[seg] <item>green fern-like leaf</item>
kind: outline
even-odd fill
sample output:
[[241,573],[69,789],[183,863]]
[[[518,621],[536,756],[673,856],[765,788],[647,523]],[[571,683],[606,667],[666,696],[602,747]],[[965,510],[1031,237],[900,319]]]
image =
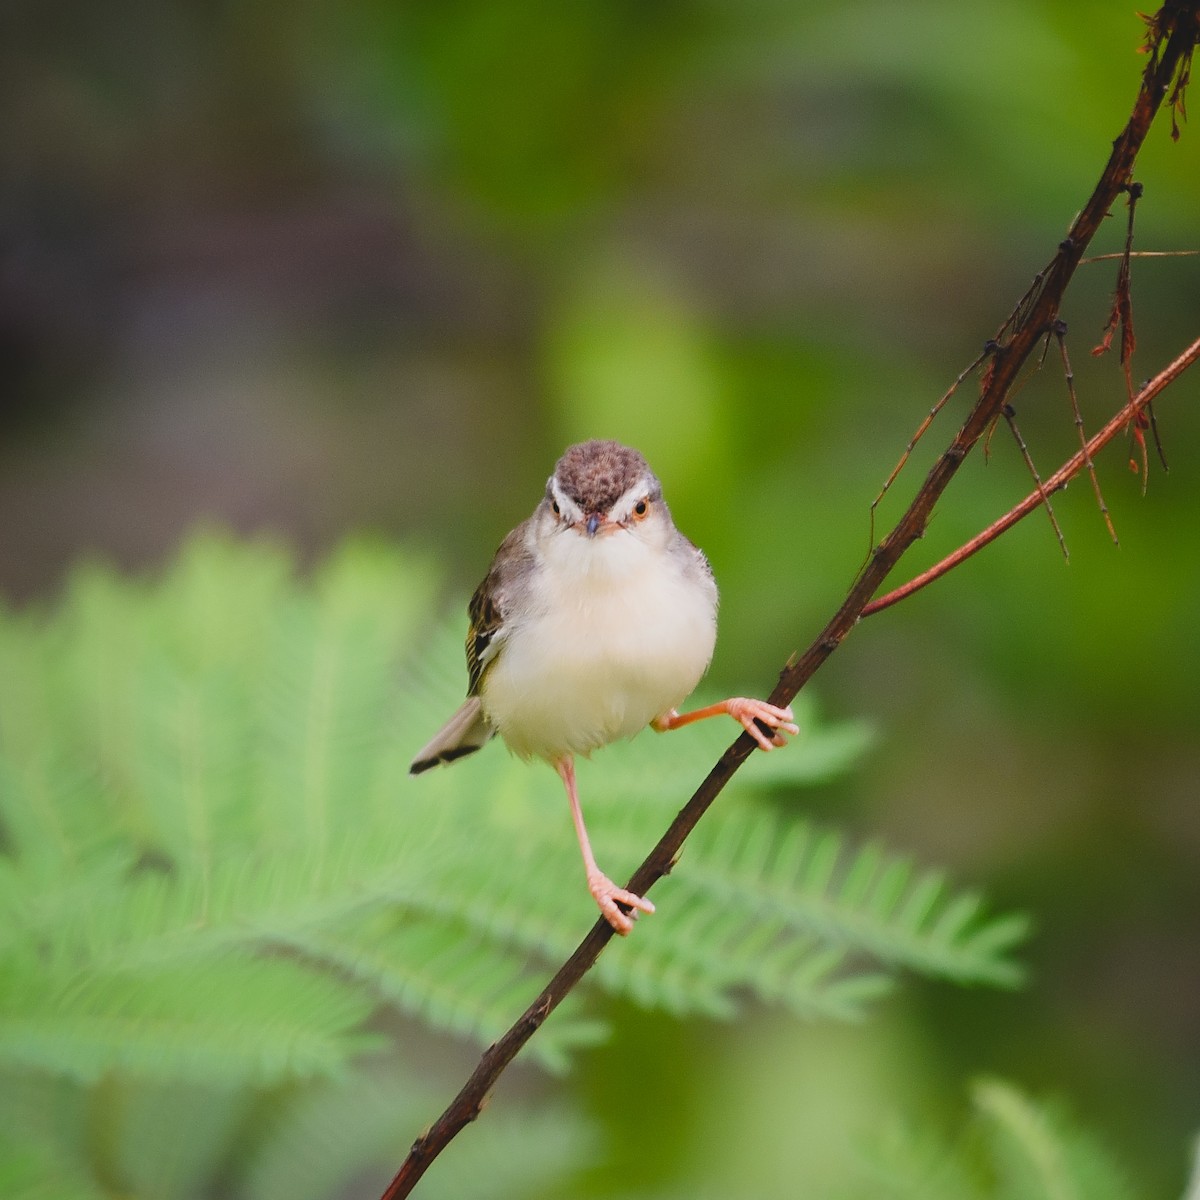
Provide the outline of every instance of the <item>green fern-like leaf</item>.
[[85,1082],[94,1082],[113,1069],[158,1078],[184,1077],[202,1080],[233,1078],[259,1083],[286,1077],[335,1074],[350,1055],[378,1043],[357,1031],[371,1008],[365,999],[332,977],[316,976],[287,961],[238,957],[153,971],[81,972],[13,955],[0,964],[5,986],[0,1001],[0,1060],[18,1066],[52,1071]]
[[[8,1004],[0,1054],[89,1077],[110,1063],[203,1074],[333,1071],[339,1052],[267,1047],[287,1040],[286,1011],[331,1004],[335,981],[359,999],[339,1017],[343,1035],[378,1002],[483,1042],[520,1012],[534,972],[570,951],[594,916],[580,876],[558,782],[549,770],[517,764],[497,746],[452,770],[411,780],[407,755],[458,693],[461,621],[441,622],[430,638],[431,573],[384,546],[351,545],[308,582],[298,582],[280,551],[205,534],[189,544],[163,582],[148,586],[88,566],[72,579],[64,604],[49,616],[9,615],[0,625],[0,664],[21,695],[0,687],[0,815],[11,854],[0,860],[0,898],[9,907],[0,942],[17,954],[14,981],[31,989],[29,947],[37,942],[51,973],[39,985],[57,1001],[33,1017]],[[596,977],[607,989],[676,1011],[729,1014],[744,991],[808,1014],[858,1016],[897,966],[971,982],[1012,983],[1020,921],[985,919],[972,896],[952,896],[939,878],[871,846],[851,854],[837,837],[732,797],[696,832],[678,872],[660,886],[662,914],[604,959]],[[629,872],[734,730],[711,723],[664,739],[648,735],[580,768],[592,836],[614,875]],[[755,757],[743,773],[750,788],[807,783],[848,765],[870,736],[861,726],[826,727],[802,704],[803,737],[785,754]],[[188,1035],[203,1014],[182,1008],[189,989],[168,981],[206,977],[217,995],[258,994],[241,975],[253,969],[267,994],[273,973],[289,1000],[280,1012],[242,1006],[240,1026],[209,1010],[208,1034]],[[560,1067],[570,1046],[594,1040],[595,1026],[568,1010],[535,1039],[531,1053]],[[148,1038],[140,1058],[106,1011],[129,1013],[128,1036],[144,1020]],[[218,1049],[238,1028],[256,1048],[257,1066]],[[146,1011],[124,1006],[121,981],[148,980],[138,996]],[[292,964],[262,959],[284,951],[298,957]]]
[[[559,780],[547,767],[517,763],[498,744],[450,769],[410,778],[408,759],[462,692],[462,617],[439,617],[430,564],[378,543],[353,543],[305,579],[280,549],[205,533],[190,541],[161,580],[144,582],[89,564],[72,575],[60,604],[46,612],[0,612],[0,1081],[39,1079],[81,1098],[82,1112],[122,1112],[80,1132],[76,1108],[52,1105],[56,1117],[22,1135],[26,1151],[0,1154],[9,1194],[89,1194],[75,1179],[106,1178],[101,1192],[153,1190],[137,1163],[159,1163],[160,1195],[187,1194],[228,1133],[223,1124],[190,1119],[207,1151],[171,1158],[137,1153],[209,1096],[334,1094],[364,1050],[384,1048],[390,1013],[479,1045],[496,1038],[594,921]],[[785,754],[755,755],[691,840],[677,870],[655,890],[660,912],[603,956],[587,985],[681,1014],[732,1015],[747,994],[805,1016],[858,1018],[903,969],[964,981],[1011,984],[1021,922],[987,917],[976,899],[872,845],[855,852],[781,808],[799,789],[849,768],[870,741],[861,724],[828,725],[802,700],[802,735]],[[713,721],[662,738],[647,734],[578,768],[596,853],[614,877],[630,873],[737,730]],[[604,1033],[580,988],[532,1039],[526,1056],[555,1070]],[[110,1147],[98,1165],[58,1152],[80,1142]],[[124,1107],[95,1099],[111,1090]]]
[[996,1200],[1134,1200],[1138,1194],[1124,1173],[1093,1134],[1078,1129],[1057,1104],[1034,1101],[1007,1082],[988,1078],[974,1084],[972,1099],[994,1168]]
[[[246,1172],[244,1194],[257,1200],[322,1200],[333,1195],[378,1195],[396,1167],[396,1151],[428,1117],[440,1099],[424,1090],[360,1074],[342,1084],[327,1084],[295,1100],[282,1133],[253,1155]],[[467,1196],[484,1200],[514,1200],[540,1193],[540,1187],[590,1159],[592,1136],[579,1118],[560,1110],[532,1114],[490,1113],[455,1150],[463,1152],[445,1156],[421,1183],[421,1192],[434,1200],[455,1200]]]
[[874,1142],[863,1146],[848,1167],[845,1185],[837,1194],[843,1200],[1131,1200],[1139,1195],[1122,1168],[1092,1132],[1082,1128],[1056,1104],[1033,1099],[1007,1081],[989,1079],[977,1081],[972,1090],[972,1110],[963,1130],[953,1138],[926,1126],[918,1130],[897,1122],[888,1123]]
[[974,1152],[971,1142],[960,1138],[952,1141],[928,1128],[916,1129],[893,1119],[885,1125],[874,1143],[857,1149],[847,1171],[848,1179],[837,1195],[838,1200],[988,1200],[986,1173]]

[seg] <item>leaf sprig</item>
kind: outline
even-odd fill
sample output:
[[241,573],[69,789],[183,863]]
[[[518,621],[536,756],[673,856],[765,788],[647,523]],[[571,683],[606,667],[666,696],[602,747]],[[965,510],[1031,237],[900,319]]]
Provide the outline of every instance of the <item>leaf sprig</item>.
[[[400,1029],[421,1028],[486,1045],[521,1011],[546,966],[569,951],[594,918],[554,773],[511,760],[498,745],[454,768],[411,779],[407,759],[440,715],[459,701],[462,621],[440,615],[437,571],[426,561],[381,544],[354,542],[307,578],[279,548],[201,533],[157,581],[130,579],[94,565],[78,569],[57,606],[43,611],[0,611],[0,1080],[54,1096],[65,1144],[78,1138],[78,1104],[115,1087],[135,1106],[146,1096],[215,1088],[228,1097],[333,1087],[374,1053],[406,1054]],[[856,851],[795,815],[795,791],[849,769],[870,742],[864,726],[824,724],[808,706],[796,746],[750,765],[718,820],[696,834],[678,871],[660,888],[659,913],[592,973],[603,991],[675,1013],[732,1017],[748,995],[806,1016],[860,1018],[902,969],[964,982],[1013,985],[1023,921],[985,916],[977,900],[875,845]],[[648,734],[585,765],[592,836],[615,868],[632,864],[729,731],[699,727],[661,738]],[[556,1012],[529,1050],[543,1068],[566,1070],[573,1052],[605,1035],[594,1001],[581,992]],[[45,1128],[10,1165],[21,1180],[62,1155],[37,1150]]]

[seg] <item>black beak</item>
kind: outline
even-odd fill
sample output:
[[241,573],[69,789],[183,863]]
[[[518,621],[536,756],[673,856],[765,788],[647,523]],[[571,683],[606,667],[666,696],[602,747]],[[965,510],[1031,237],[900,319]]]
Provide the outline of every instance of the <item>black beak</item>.
[[599,513],[592,513],[588,518],[586,524],[586,530],[589,537],[594,537],[603,519]]

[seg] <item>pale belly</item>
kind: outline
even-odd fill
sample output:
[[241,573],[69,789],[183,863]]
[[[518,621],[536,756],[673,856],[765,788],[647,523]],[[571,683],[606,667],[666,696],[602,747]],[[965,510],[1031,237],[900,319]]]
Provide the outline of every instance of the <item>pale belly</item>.
[[567,754],[585,754],[614,740],[633,736],[658,716],[680,705],[696,686],[710,662],[716,635],[716,591],[707,578],[700,585],[674,572],[638,571],[631,578],[572,587],[567,593],[546,597],[543,609],[512,629],[502,650],[484,678],[480,697],[488,720],[517,755],[555,760]]

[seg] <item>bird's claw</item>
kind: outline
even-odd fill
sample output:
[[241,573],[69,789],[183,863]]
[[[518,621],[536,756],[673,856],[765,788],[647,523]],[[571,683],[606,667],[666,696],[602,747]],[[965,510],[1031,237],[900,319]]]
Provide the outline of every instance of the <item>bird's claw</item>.
[[[786,745],[785,734],[794,736],[799,734],[799,727],[794,721],[794,715],[791,707],[781,708],[753,698],[735,697],[726,701],[729,714],[753,737],[761,749],[765,751]],[[762,726],[774,731],[773,736],[768,737]]]
[[[600,871],[588,873],[588,887],[603,916],[617,933],[624,936],[630,932],[639,912],[652,913],[656,910],[652,902],[616,885]],[[626,912],[619,905],[626,905],[630,911]]]

